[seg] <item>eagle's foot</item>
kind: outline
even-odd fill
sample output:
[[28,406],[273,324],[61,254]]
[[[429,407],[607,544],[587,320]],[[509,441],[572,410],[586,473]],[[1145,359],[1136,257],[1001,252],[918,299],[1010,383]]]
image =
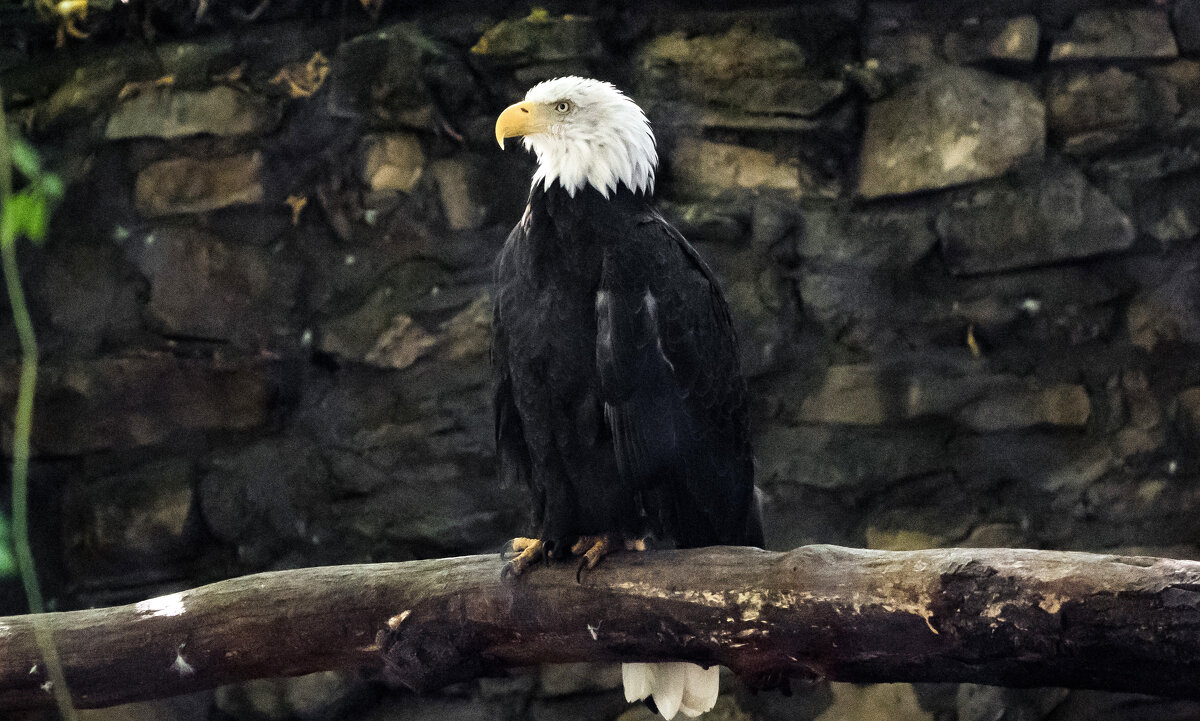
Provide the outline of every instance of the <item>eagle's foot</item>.
[[[543,542],[539,539],[519,537],[513,539],[505,548],[518,554],[507,562],[502,569],[500,576],[504,577],[520,575],[532,565],[546,557],[546,551]],[[502,558],[506,554],[502,553]]]
[[604,556],[613,550],[616,540],[612,535],[605,534],[594,536],[581,536],[571,548],[571,555],[581,556],[580,567],[588,569],[594,568]]
[[577,570],[577,582],[581,579],[583,571],[593,569],[605,556],[614,551],[623,548],[628,551],[646,551],[646,544],[645,539],[624,539],[616,534],[603,534],[595,536],[581,536],[571,548],[572,555],[581,557]]
[[510,555],[518,555],[528,548],[536,544],[540,543],[539,539],[524,537],[515,537],[505,544],[501,550],[500,555],[502,560],[509,560]]

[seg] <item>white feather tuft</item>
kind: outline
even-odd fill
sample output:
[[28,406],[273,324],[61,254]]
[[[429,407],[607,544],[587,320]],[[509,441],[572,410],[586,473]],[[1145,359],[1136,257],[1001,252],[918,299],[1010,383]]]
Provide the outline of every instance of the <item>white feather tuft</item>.
[[658,160],[655,139],[645,114],[638,105],[610,83],[586,78],[568,76],[545,81],[531,88],[524,100],[542,103],[572,102],[574,110],[546,131],[526,135],[522,142],[537,155],[539,166],[532,183],[547,188],[556,180],[573,197],[576,191],[590,184],[608,198],[621,183],[635,192],[653,193],[655,172]]
[[686,680],[680,710],[687,717],[694,718],[714,707],[719,693],[719,667],[715,665],[706,669],[694,664],[685,664]]
[[652,695],[660,713],[666,721],[671,721],[677,713],[682,702],[686,677],[683,663],[672,662],[658,664],[655,670],[653,684]]
[[661,663],[631,663],[622,665],[622,678],[627,701],[632,702],[651,697],[663,718],[669,721],[678,713],[690,718],[694,718],[714,707],[719,691],[719,669],[716,665],[705,669],[697,665],[683,662],[665,662]]
[[622,667],[622,678],[626,701],[632,703],[644,699],[652,693],[653,664],[643,663],[624,663]]

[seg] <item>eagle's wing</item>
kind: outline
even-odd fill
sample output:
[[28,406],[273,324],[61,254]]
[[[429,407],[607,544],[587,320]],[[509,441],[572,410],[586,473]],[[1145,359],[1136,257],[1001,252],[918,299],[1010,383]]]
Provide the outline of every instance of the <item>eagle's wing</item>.
[[[495,439],[500,480],[506,485],[512,483],[529,484],[532,490],[531,461],[523,425],[515,403],[508,351],[508,337],[500,309],[500,300],[498,296],[493,299],[493,330],[491,350]],[[495,271],[498,275],[506,271],[510,243],[506,245],[496,263]],[[513,230],[513,235],[524,231],[519,226]],[[494,281],[493,286],[499,292],[500,284]],[[540,510],[540,502],[533,505]]]
[[607,252],[597,302],[597,367],[620,472],[642,489],[647,510],[680,546],[738,543],[761,545],[761,529],[753,496],[753,461],[750,449],[746,384],[740,370],[737,342],[729,309],[713,274],[691,245],[657,213],[646,215],[636,227],[634,237]]

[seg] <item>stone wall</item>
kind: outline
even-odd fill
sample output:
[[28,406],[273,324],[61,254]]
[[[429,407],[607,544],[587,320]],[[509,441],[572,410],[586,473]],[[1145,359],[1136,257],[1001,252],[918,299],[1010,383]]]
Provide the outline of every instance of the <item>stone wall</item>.
[[[56,51],[7,37],[0,80],[9,113],[69,183],[46,249],[22,254],[44,356],[34,441],[35,528],[42,567],[57,608],[127,602],[257,570],[492,551],[525,526],[524,493],[494,484],[488,381],[489,263],[522,208],[533,164],[522,151],[499,152],[491,135],[496,113],[539,79],[576,72],[610,79],[629,89],[654,120],[663,159],[659,202],[717,269],[733,305],[754,395],[756,453],[771,547],[818,542],[898,549],[972,544],[1200,556],[1200,244],[1200,1],[1100,5],[1073,0],[918,3],[837,1],[804,4],[552,7],[475,3],[448,14],[357,3],[274,3],[264,14],[98,24],[93,38]],[[610,670],[562,666],[454,688],[430,700],[384,692],[351,673],[255,684],[94,714],[89,719],[615,719],[648,719],[645,709],[627,711]],[[1196,717],[1200,706],[1138,697],[943,685],[859,687],[818,683],[791,696],[749,695],[731,682],[713,719],[1091,719]],[[0,319],[0,409],[15,398],[16,341],[9,318]],[[13,432],[6,413],[0,431],[5,448]]]

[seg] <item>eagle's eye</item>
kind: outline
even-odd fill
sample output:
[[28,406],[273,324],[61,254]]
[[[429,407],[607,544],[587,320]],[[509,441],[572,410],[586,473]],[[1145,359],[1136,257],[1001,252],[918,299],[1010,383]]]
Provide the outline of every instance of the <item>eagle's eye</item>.
[[572,108],[572,104],[568,101],[564,100],[557,103],[555,109],[560,113],[566,113]]

